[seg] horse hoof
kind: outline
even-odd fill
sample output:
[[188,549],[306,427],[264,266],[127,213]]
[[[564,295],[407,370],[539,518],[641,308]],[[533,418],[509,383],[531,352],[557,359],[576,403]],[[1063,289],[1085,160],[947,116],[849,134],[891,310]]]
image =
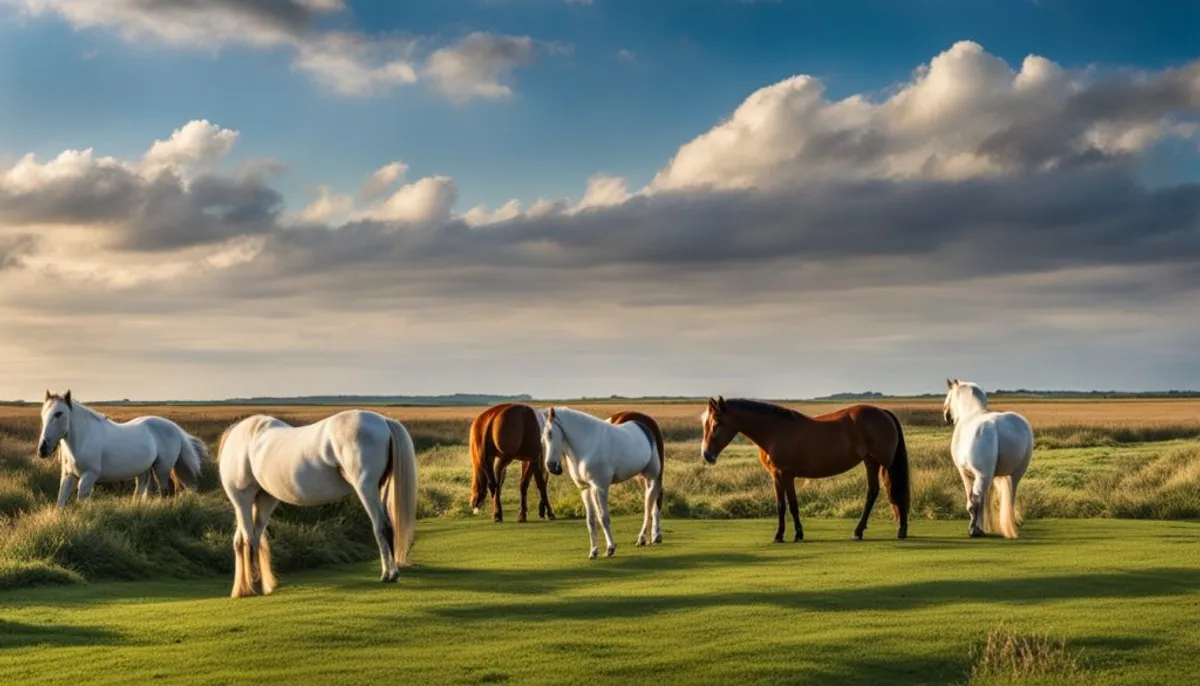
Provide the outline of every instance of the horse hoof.
[[647,544],[645,537],[639,537],[636,543],[636,547],[645,547]]
[[501,523],[504,521],[503,520],[502,516],[496,515],[498,516],[494,516],[494,523]]
[[774,538],[774,542],[777,543],[781,544],[785,541],[784,540],[782,535],[778,535]]
[[854,534],[854,539],[857,540],[861,541],[863,538],[863,532],[861,531],[856,531]]
[[897,537],[900,541],[907,538],[907,532],[906,530],[902,530],[897,533]]
[[661,544],[663,540],[663,538],[661,534],[657,534],[653,539],[653,543],[656,544]]
[[589,555],[589,559],[593,560],[597,558],[598,556],[598,548],[593,548],[590,553]]
[[802,542],[803,540],[803,536],[802,534],[798,534],[794,537],[793,542]]
[[556,520],[556,516],[552,513],[547,513],[546,518],[551,521],[552,521]]
[[527,523],[527,517],[524,515],[519,515],[517,519],[517,523]]
[[983,537],[984,533],[980,530],[973,529],[968,531],[970,538],[978,538]]
[[614,555],[616,548],[615,544],[614,546],[607,547],[606,556],[607,557],[611,557]]
[[476,508],[472,508],[471,514],[474,516],[479,514],[480,510],[478,507],[474,507]]

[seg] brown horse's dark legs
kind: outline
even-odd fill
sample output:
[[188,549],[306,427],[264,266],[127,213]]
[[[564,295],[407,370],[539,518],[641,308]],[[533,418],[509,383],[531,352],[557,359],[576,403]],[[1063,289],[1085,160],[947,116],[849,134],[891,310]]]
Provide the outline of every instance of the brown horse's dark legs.
[[520,506],[518,518],[518,523],[523,523],[527,521],[527,495],[530,481],[532,477],[531,462],[522,462],[520,486]]
[[798,542],[803,540],[803,530],[799,516],[798,500],[795,485],[795,477],[789,474],[785,481],[785,491],[788,503],[794,524],[795,532],[794,542]]
[[506,458],[498,457],[495,462],[496,486],[493,498],[493,513],[494,521],[498,523],[503,521],[503,515],[501,501],[501,492],[509,462]]
[[540,495],[539,510],[539,517],[544,519],[555,520],[555,516],[550,505],[547,489],[547,482],[546,473],[542,464],[538,462],[533,470],[533,476]]
[[861,540],[868,525],[869,519],[880,490],[880,479],[879,474],[880,466],[871,460],[866,460],[864,463],[867,473],[867,482],[868,488],[863,513],[853,535],[856,539]]
[[782,544],[785,531],[785,518],[786,514],[785,491],[782,476],[777,473],[773,475],[774,477],[774,483],[777,502],[778,522],[778,526],[774,541]]

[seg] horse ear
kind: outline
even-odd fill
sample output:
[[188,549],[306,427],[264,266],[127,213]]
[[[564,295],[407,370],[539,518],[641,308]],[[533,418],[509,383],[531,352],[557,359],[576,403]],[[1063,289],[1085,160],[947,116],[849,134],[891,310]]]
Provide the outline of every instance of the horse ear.
[[555,408],[551,407],[547,409],[547,419],[553,419],[554,415],[554,409]]
[[64,400],[69,408],[72,407],[71,392],[69,388],[64,395]]
[[722,396],[718,396],[718,401],[717,405],[719,410],[724,411],[726,408],[726,401]]
[[44,398],[44,402],[50,400],[52,396],[51,392],[47,389],[46,388]]
[[949,378],[946,379],[947,387],[949,389],[953,389],[957,382]]

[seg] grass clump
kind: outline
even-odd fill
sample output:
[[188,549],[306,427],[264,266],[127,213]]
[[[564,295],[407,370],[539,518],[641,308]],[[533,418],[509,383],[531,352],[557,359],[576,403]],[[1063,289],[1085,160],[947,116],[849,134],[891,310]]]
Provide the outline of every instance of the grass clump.
[[987,684],[1075,683],[1084,680],[1085,673],[1078,659],[1067,650],[1065,641],[1044,635],[1027,635],[1018,633],[1007,627],[1000,627],[990,632],[984,645],[973,652],[969,683],[973,686],[981,686]]

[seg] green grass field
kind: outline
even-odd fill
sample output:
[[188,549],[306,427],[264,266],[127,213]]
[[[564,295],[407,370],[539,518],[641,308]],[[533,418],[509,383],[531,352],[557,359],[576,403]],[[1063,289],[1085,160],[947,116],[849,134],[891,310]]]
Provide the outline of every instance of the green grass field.
[[1018,637],[1045,636],[1061,643],[1062,652],[1027,670],[1049,682],[1189,684],[1200,664],[1200,523],[1115,520],[1030,521],[1017,541],[965,538],[962,522],[917,521],[908,541],[894,541],[891,525],[876,521],[864,542],[850,541],[852,520],[810,520],[805,543],[771,545],[772,520],[665,520],[665,545],[643,550],[632,546],[640,520],[624,516],[613,523],[619,546],[616,558],[588,562],[582,521],[496,525],[481,519],[422,520],[413,556],[420,567],[408,570],[397,585],[378,584],[376,562],[283,574],[275,596],[228,600],[229,577],[98,583],[4,592],[0,598],[0,684],[148,683],[574,683],[610,681],[661,683],[968,683],[990,633],[1002,627]]

